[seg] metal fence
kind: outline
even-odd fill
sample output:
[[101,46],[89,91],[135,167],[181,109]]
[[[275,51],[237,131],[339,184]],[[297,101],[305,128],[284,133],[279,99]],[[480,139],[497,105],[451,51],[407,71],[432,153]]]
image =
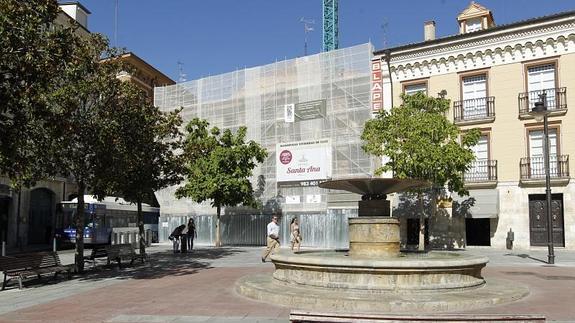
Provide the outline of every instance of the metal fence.
[[544,92],[546,95],[547,110],[552,111],[567,110],[566,87],[562,87],[560,88],[554,88],[520,93],[518,98],[519,104],[519,111],[520,115],[524,115],[529,113],[533,108],[536,102],[540,101],[540,97]]
[[472,182],[497,181],[497,160],[477,160],[472,162],[468,170],[464,174],[464,178],[465,182]]
[[[302,238],[302,247],[338,249],[348,247],[348,218],[357,216],[357,209],[328,209],[326,213],[288,213],[280,216],[280,243],[284,246],[290,245],[290,222],[296,216],[299,221]],[[265,214],[257,214],[253,215],[247,214],[222,214],[221,221],[222,242],[226,246],[264,246],[266,242],[266,228],[272,216]],[[211,215],[193,216],[196,224],[197,232],[196,245],[215,245],[215,231],[216,217]],[[189,216],[175,215],[162,215],[160,219],[160,241],[167,241],[170,234],[177,226],[188,223]]]
[[[521,179],[544,179],[546,174],[544,157],[526,157],[520,159],[520,169]],[[553,155],[549,157],[549,173],[551,178],[569,178],[569,155]]]
[[492,96],[486,97],[464,100],[454,102],[454,119],[455,123],[460,122],[473,120],[477,120],[494,117],[495,115],[494,106],[495,108],[495,98]]

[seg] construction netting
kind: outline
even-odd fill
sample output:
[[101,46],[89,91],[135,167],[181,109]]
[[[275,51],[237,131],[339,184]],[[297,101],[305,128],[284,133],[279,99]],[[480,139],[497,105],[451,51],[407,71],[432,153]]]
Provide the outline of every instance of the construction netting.
[[[356,208],[356,199],[350,204],[338,203],[342,201],[329,196],[336,194],[317,187],[318,181],[324,179],[372,175],[375,160],[364,153],[360,137],[365,123],[372,115],[370,109],[370,65],[373,49],[370,43],[245,69],[168,86],[155,88],[154,95],[155,105],[166,111],[182,108],[184,123],[196,117],[208,120],[211,126],[235,130],[242,126],[248,127],[248,140],[254,140],[267,149],[269,156],[254,172],[253,183],[265,209],[275,213],[280,208],[282,213],[302,214],[327,214],[329,208]],[[194,216],[215,214],[209,203],[197,204],[185,199],[177,200],[174,196],[175,186],[156,192],[163,216]]]

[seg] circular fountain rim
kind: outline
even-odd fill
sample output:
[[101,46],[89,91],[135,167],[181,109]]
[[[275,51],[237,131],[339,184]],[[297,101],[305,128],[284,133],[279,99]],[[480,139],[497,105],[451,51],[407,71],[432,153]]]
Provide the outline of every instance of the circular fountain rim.
[[[320,251],[316,252],[310,252],[291,254],[280,252],[271,256],[272,261],[276,264],[290,264],[312,266],[350,268],[380,268],[391,269],[395,268],[400,269],[429,269],[452,268],[474,266],[489,263],[489,258],[482,256],[477,256],[457,254],[458,258],[441,258],[419,259],[410,258],[401,256],[393,258],[380,259],[369,257],[351,257],[346,255],[342,252],[334,251]],[[440,252],[432,251],[431,253],[438,255],[444,254],[455,255],[448,252]],[[337,255],[340,257],[325,256],[330,253]]]
[[384,291],[375,293],[371,291],[359,292],[350,290],[346,291],[339,290],[335,293],[325,288],[317,288],[286,284],[278,284],[274,278],[266,274],[253,274],[240,278],[235,285],[235,289],[240,295],[260,301],[291,308],[318,310],[331,310],[335,309],[342,311],[411,313],[415,311],[420,313],[453,312],[485,308],[516,301],[529,295],[529,288],[521,283],[500,279],[487,279],[487,283],[480,287],[462,291],[456,290],[441,291],[441,297],[435,292],[418,291],[414,293],[409,293],[393,291]]

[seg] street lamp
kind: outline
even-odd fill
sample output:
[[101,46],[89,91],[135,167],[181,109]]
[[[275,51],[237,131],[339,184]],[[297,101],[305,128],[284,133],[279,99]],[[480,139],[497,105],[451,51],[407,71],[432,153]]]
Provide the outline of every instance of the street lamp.
[[549,146],[548,123],[548,117],[549,113],[547,106],[546,94],[545,91],[539,96],[540,100],[534,104],[534,108],[528,113],[533,116],[535,120],[539,122],[544,121],[544,161],[546,185],[546,208],[547,224],[548,242],[547,240],[548,248],[548,264],[554,264],[554,259],[553,230],[553,226],[551,210],[551,199],[550,176],[550,159]]

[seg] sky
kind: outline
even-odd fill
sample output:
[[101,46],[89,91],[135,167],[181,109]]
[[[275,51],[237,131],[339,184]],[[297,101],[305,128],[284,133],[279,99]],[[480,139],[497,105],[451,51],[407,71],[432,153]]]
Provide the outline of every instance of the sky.
[[[79,0],[91,13],[88,22],[88,30],[106,35],[110,40],[111,45],[125,48],[134,53],[177,82],[182,71],[187,81],[244,68],[268,64],[280,60],[303,56],[305,39],[304,25],[300,19],[314,20],[313,31],[308,33],[308,54],[322,52],[322,0],[111,0]],[[423,22],[435,20],[437,38],[458,33],[457,15],[469,5],[469,0],[339,0],[339,48],[370,42],[378,49],[423,41]],[[575,0],[482,0],[476,2],[491,10],[497,25],[505,24],[531,18],[575,9]],[[115,22],[116,1],[118,5],[117,26]]]

